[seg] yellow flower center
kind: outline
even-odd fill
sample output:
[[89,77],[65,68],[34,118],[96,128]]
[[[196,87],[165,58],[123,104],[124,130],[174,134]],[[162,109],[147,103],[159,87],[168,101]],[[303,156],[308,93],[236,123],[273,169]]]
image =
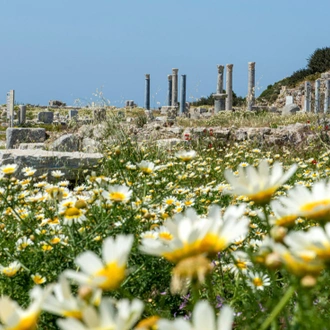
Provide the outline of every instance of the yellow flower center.
[[278,187],[271,187],[271,188],[264,190],[254,194],[248,194],[247,196],[248,198],[256,203],[261,204],[268,203],[270,200],[273,194],[274,194]]
[[247,269],[247,265],[246,262],[242,261],[236,261],[236,264],[237,268],[242,269]]
[[117,266],[119,265],[115,262],[113,262],[108,264],[103,268],[96,272],[93,277],[102,277],[104,278],[103,282],[99,283],[98,284],[99,287],[104,290],[113,290],[117,288],[118,287],[125,277],[125,265],[121,266]]
[[227,247],[227,242],[225,238],[216,236],[216,235],[209,233],[203,239],[190,243],[185,243],[182,247],[170,252],[164,252],[163,257],[172,262],[176,263],[181,260],[186,258],[205,253],[212,254],[216,253],[223,250]]
[[67,310],[69,311],[64,311],[62,315],[65,317],[69,317],[77,319],[82,319],[82,312],[79,310]]
[[326,200],[321,200],[308,203],[307,203],[300,208],[301,212],[306,212],[305,216],[309,218],[318,219],[328,218],[330,214],[330,199],[324,199]]
[[3,268],[3,272],[2,270],[3,274],[4,274],[9,277],[13,277],[18,271],[18,269],[16,268],[9,267],[4,269]]
[[50,242],[53,244],[57,244],[62,240],[58,237],[53,237],[55,238],[52,238]]
[[35,284],[41,284],[45,282],[45,280],[42,276],[38,275],[34,275],[36,276],[33,276],[33,280]]
[[170,240],[169,241],[173,239],[173,235],[168,232],[162,232],[160,233],[159,234],[159,238],[166,240]]
[[126,199],[126,195],[124,193],[118,192],[112,192],[108,195],[110,195],[110,199],[113,201],[117,202],[121,202],[125,200]]
[[36,328],[37,323],[37,319],[39,315],[39,313],[37,314],[35,313],[33,314],[21,319],[19,322],[19,323],[12,327],[7,327],[7,330],[32,330]]
[[3,168],[2,171],[4,174],[12,174],[14,173],[16,168],[14,167],[5,167],[7,168]]
[[276,219],[275,224],[278,226],[289,226],[293,225],[296,219],[297,219],[297,215],[288,215],[280,218]]
[[257,277],[255,278],[254,278],[252,282],[253,282],[253,284],[257,287],[259,287],[263,285],[263,282],[261,278]]
[[73,219],[71,218],[76,218],[82,215],[82,213],[78,208],[74,207],[69,207],[71,208],[66,209],[64,213],[64,217],[66,218]]
[[147,167],[141,167],[140,169],[143,173],[148,174],[152,173],[153,171],[151,168]]
[[135,328],[138,329],[153,329],[151,330],[157,329],[157,324],[156,324],[160,318],[159,316],[152,316],[150,317],[149,317],[140,321],[136,326]]

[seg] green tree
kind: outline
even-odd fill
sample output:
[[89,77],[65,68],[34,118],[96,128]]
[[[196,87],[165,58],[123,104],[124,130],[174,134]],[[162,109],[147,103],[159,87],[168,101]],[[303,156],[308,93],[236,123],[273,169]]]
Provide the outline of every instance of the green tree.
[[320,72],[324,72],[330,70],[330,47],[323,47],[325,48],[320,48],[316,49],[312,55],[307,59],[308,63],[307,66],[309,70],[313,73]]

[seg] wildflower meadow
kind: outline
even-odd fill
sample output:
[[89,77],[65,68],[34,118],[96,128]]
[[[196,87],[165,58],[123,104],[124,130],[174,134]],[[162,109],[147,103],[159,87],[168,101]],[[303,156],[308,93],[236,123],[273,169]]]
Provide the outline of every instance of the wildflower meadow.
[[222,143],[211,137],[202,137],[197,141],[188,140],[174,147],[159,147],[154,143],[138,143],[127,135],[116,141],[115,145],[104,145],[104,159],[83,180],[74,183],[68,181],[60,170],[37,177],[34,167],[23,168],[23,179],[18,179],[17,164],[3,165],[0,169],[0,294],[0,329],[17,330],[42,329],[84,330],[129,329],[219,329],[329,329],[330,319],[329,307],[330,217],[330,149],[326,143],[317,142],[301,147],[270,147],[249,142],[235,143]]

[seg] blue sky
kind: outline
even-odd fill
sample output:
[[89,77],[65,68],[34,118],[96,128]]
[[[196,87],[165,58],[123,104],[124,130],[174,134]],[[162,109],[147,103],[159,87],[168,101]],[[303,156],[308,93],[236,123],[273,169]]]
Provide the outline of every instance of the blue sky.
[[309,1],[305,0],[226,0],[94,0],[0,0],[0,104],[6,103],[6,92],[11,89],[16,90],[16,102],[46,105],[50,99],[58,99],[72,105],[77,98],[84,102],[98,101],[94,94],[98,89],[112,105],[123,106],[125,100],[131,99],[143,107],[144,101],[145,72],[151,74],[151,107],[166,104],[167,76],[175,68],[179,68],[179,79],[181,74],[187,74],[187,101],[215,92],[217,79],[217,64],[234,63],[233,88],[237,95],[245,96],[247,92],[247,62],[256,61],[256,72],[257,94],[275,82],[306,66],[306,59],[315,49],[330,46],[330,27],[329,22],[330,0]]

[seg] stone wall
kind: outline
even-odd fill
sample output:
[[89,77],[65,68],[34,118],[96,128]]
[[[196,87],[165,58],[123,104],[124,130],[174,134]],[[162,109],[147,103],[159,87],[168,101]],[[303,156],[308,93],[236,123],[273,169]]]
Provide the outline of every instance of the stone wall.
[[[292,96],[293,98],[293,103],[299,105],[300,109],[304,109],[305,95],[305,87],[304,82],[298,86],[294,88],[289,88],[286,86],[282,86],[280,93],[277,99],[273,105],[277,108],[281,108],[285,106],[286,102],[286,97],[288,96]],[[321,82],[320,93],[321,96],[320,109],[323,109],[324,95],[325,89],[325,85],[324,83],[326,79],[330,79],[330,71],[327,72],[323,73],[322,73],[320,78]],[[313,109],[315,90],[314,85],[315,87],[315,81],[313,81],[312,83],[311,81],[312,91],[312,109]]]

